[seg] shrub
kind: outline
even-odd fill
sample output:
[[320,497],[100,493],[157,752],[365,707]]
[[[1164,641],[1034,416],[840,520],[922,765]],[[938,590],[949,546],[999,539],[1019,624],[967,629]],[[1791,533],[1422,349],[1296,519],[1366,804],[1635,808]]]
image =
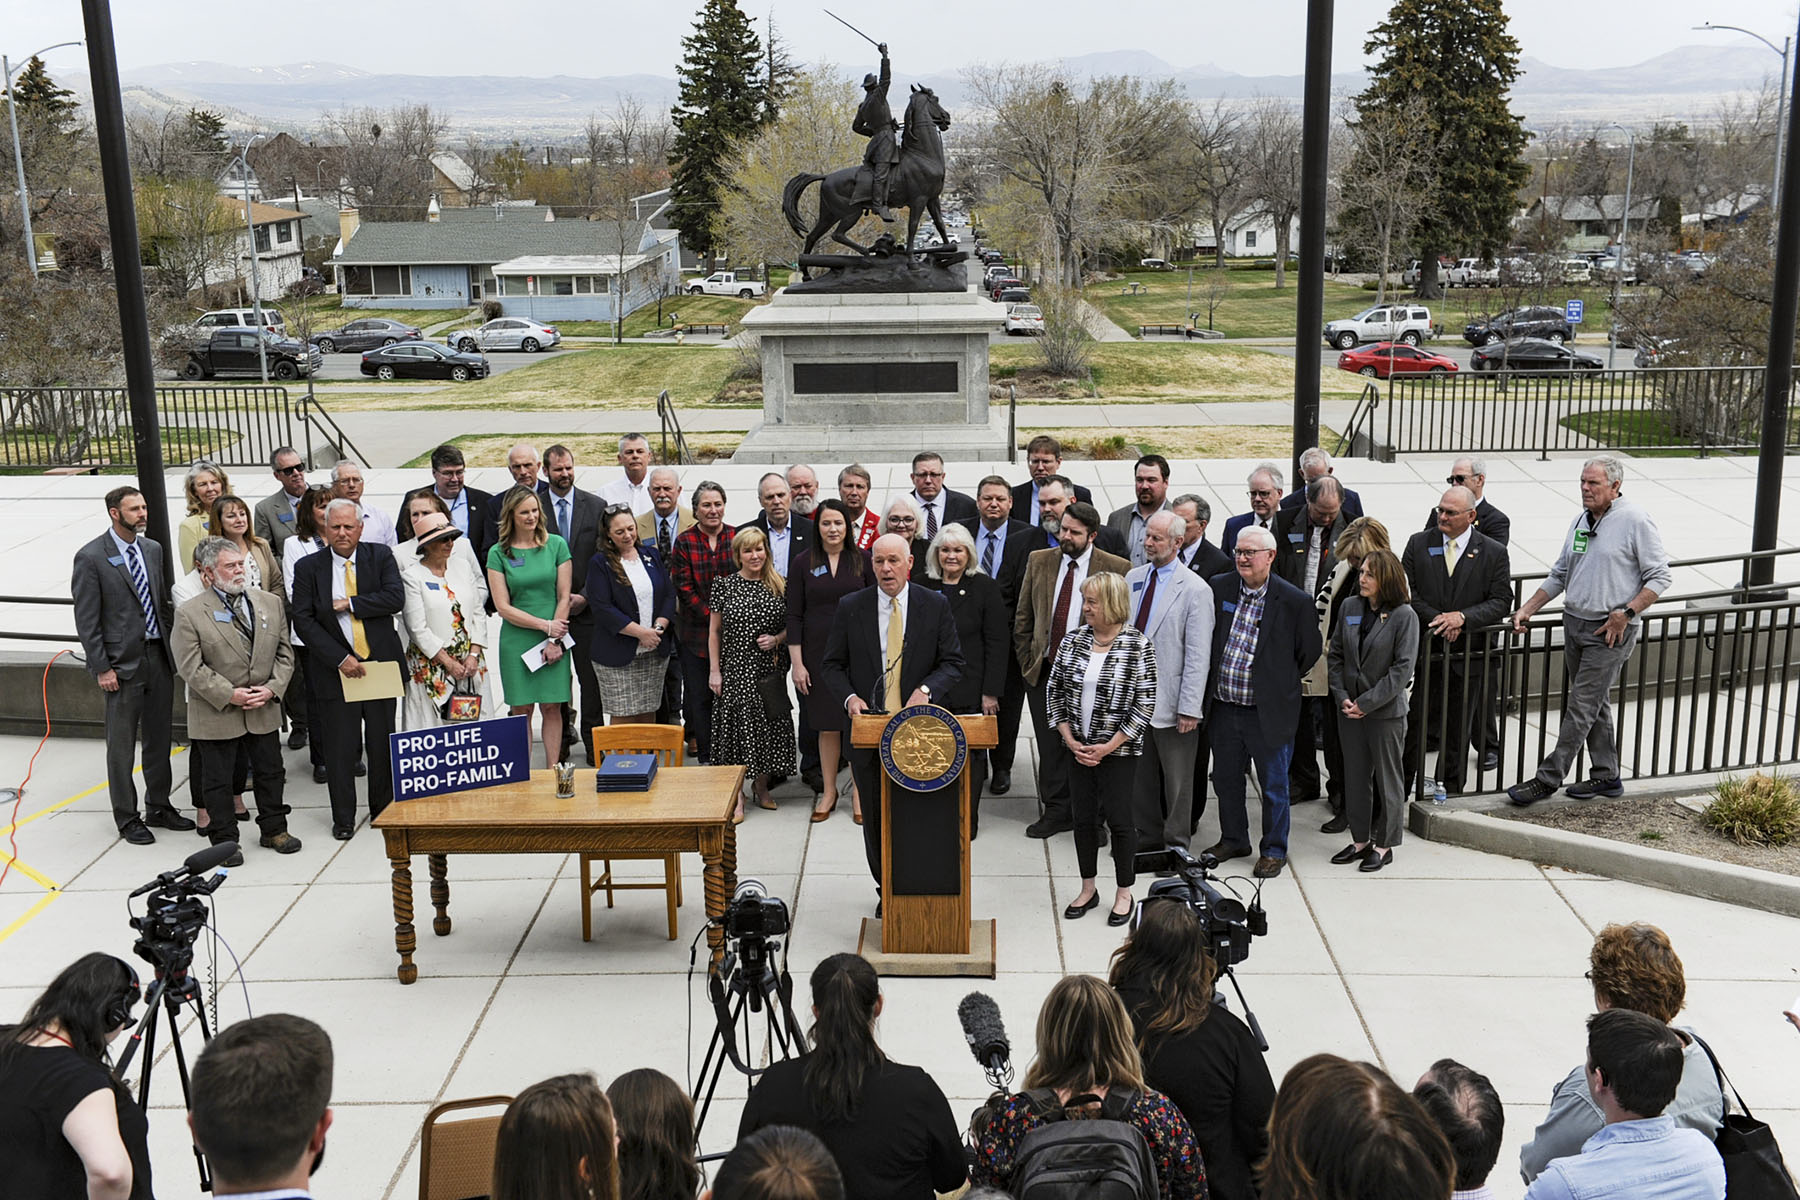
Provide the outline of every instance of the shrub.
[[1078,292],[1052,286],[1043,286],[1036,291],[1033,298],[1043,314],[1044,334],[1037,339],[1037,347],[1043,367],[1051,374],[1060,377],[1079,377],[1085,374],[1095,339],[1086,326],[1083,300]]
[[1741,845],[1783,846],[1800,836],[1800,801],[1790,780],[1775,774],[1756,773],[1746,778],[1726,777],[1713,788],[1715,798],[1701,816],[1705,826]]
[[504,308],[501,301],[492,298],[483,300],[481,305],[482,321],[494,320],[504,315]]

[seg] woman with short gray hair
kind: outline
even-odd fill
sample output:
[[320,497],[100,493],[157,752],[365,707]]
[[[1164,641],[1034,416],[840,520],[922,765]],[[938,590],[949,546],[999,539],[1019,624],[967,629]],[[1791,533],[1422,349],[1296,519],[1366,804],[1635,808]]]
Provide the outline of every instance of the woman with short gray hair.
[[[996,715],[1005,685],[1007,656],[1011,653],[1010,630],[998,582],[981,572],[970,531],[961,525],[945,523],[923,555],[926,577],[919,580],[921,585],[941,592],[949,603],[965,662],[958,682],[935,701],[953,713]],[[972,750],[969,755],[970,789],[970,840],[977,834],[979,801],[988,773],[988,752]]]

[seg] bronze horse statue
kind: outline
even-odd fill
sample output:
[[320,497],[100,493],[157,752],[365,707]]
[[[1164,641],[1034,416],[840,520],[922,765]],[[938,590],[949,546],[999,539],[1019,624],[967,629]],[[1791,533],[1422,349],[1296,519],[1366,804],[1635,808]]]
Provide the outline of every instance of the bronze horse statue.
[[[945,160],[941,132],[950,126],[950,117],[930,88],[913,85],[905,114],[900,159],[889,180],[889,203],[909,209],[906,248],[911,249],[924,212],[929,211],[940,237],[950,241],[941,213],[941,196],[945,175]],[[784,189],[783,213],[794,232],[805,239],[803,254],[810,254],[828,229],[834,241],[867,255],[873,251],[845,236],[870,208],[870,203],[855,201],[859,173],[868,169],[860,164],[833,171],[828,175],[801,173],[789,180]],[[820,182],[819,216],[809,231],[798,208],[802,191],[815,182]]]

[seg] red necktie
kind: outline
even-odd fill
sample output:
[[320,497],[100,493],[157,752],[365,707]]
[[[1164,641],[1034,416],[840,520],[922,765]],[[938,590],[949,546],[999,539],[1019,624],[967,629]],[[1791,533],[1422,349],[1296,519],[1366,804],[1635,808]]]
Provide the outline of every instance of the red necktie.
[[1134,625],[1141,633],[1147,629],[1147,622],[1151,614],[1157,584],[1158,572],[1154,570],[1148,574],[1148,581],[1140,605]]
[[1055,653],[1066,633],[1074,588],[1075,564],[1073,559],[1067,560],[1064,578],[1054,610],[1050,639],[1048,644],[1046,657],[1054,657]]

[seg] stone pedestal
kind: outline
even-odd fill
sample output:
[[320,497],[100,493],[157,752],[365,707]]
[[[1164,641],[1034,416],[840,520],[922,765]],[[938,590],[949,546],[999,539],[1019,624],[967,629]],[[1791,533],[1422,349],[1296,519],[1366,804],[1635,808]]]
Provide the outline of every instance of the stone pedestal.
[[1005,461],[1010,449],[1004,411],[989,412],[988,336],[1003,325],[1004,307],[974,292],[793,295],[784,290],[743,318],[742,330],[759,338],[765,414],[733,455],[733,461],[778,464],[800,461],[909,461],[919,450],[935,450],[948,461]]

